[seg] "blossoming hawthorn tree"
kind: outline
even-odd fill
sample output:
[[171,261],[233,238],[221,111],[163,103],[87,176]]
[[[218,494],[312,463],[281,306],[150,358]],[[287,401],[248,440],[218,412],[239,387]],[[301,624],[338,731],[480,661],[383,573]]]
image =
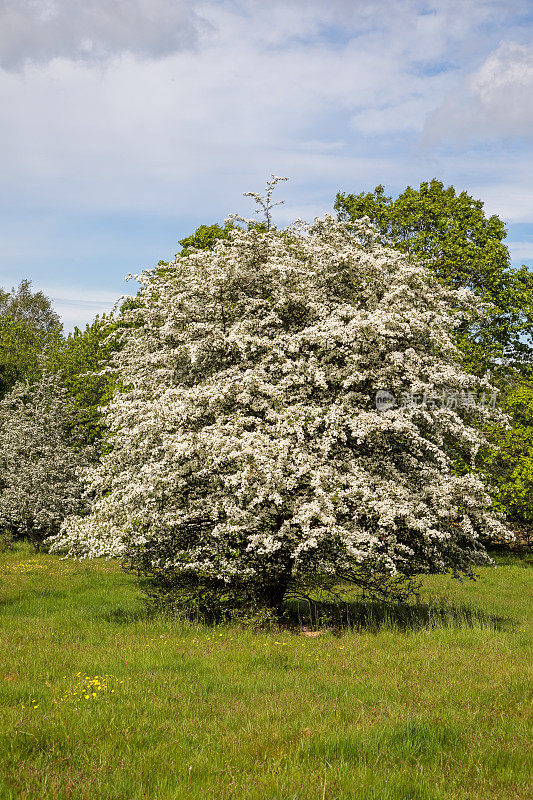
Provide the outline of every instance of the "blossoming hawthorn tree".
[[454,321],[479,310],[473,294],[440,286],[424,267],[373,241],[373,231],[363,219],[356,231],[328,216],[309,226],[299,223],[281,231],[271,226],[234,227],[209,250],[190,250],[164,268],[141,273],[140,304],[124,315],[123,347],[114,356],[113,370],[126,390],[116,394],[107,411],[111,450],[88,475],[89,490],[96,498],[89,516],[68,519],[52,545],[73,555],[118,557],[150,579],[163,592],[179,592],[206,608],[254,602],[279,609],[287,593],[313,582],[331,585],[344,579],[385,591],[391,578],[429,572],[468,573],[487,557],[477,538],[486,529],[506,535],[484,486],[474,474],[457,475],[452,468],[457,458],[470,463],[482,442],[467,416],[488,413],[484,408],[456,409],[441,406],[376,408],[375,391],[428,393],[491,391],[488,382],[462,371],[453,342]]
[[76,437],[76,410],[58,376],[44,373],[41,379],[33,385],[18,382],[0,403],[0,530],[5,538],[26,538],[39,546],[46,537],[57,533],[65,516],[83,512],[85,504],[81,497],[83,488],[78,475],[79,469],[88,463],[88,449],[77,446]]

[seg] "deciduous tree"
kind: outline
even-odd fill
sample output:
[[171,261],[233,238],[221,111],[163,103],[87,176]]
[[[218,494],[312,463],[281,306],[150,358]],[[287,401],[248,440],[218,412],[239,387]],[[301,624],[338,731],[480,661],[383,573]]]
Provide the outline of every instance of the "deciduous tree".
[[328,216],[311,226],[297,225],[285,230],[233,227],[226,239],[217,239],[209,249],[191,249],[168,265],[139,275],[141,303],[124,313],[123,347],[113,355],[114,374],[126,389],[116,394],[106,413],[111,450],[87,476],[95,501],[90,516],[69,518],[52,544],[75,555],[119,557],[151,579],[161,591],[179,592],[206,608],[255,602],[279,609],[286,593],[319,578],[329,584],[344,579],[364,584],[365,576],[389,576],[448,571],[469,574],[473,565],[487,559],[478,537],[484,531],[507,535],[478,476],[453,472],[456,457],[471,465],[484,439],[473,424],[477,416],[490,413],[479,405],[459,409],[435,402],[376,409],[377,390],[440,397],[447,392],[490,391],[488,381],[467,373],[459,363],[453,330],[460,320],[477,314],[478,301],[467,288],[455,289],[439,284],[424,266],[374,241],[367,225],[347,225]]
[[57,376],[46,373],[35,384],[18,383],[0,403],[0,529],[14,538],[26,538],[39,547],[47,536],[57,534],[64,517],[81,512],[86,506],[81,498],[82,488],[78,473],[80,468],[88,463],[86,451],[75,438],[77,410]]

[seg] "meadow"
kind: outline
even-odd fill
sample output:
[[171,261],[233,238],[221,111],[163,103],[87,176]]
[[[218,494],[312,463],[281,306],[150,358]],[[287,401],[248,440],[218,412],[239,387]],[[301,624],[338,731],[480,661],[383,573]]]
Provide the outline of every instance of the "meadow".
[[500,557],[496,568],[479,569],[480,580],[460,582],[440,575],[425,578],[419,606],[387,611],[359,606],[351,627],[340,630],[257,630],[228,624],[208,627],[149,612],[135,581],[112,562],[70,562],[20,546],[0,556],[1,711],[0,800],[142,800],[206,799],[285,800],[511,800],[530,797],[531,685],[531,559],[514,556]]

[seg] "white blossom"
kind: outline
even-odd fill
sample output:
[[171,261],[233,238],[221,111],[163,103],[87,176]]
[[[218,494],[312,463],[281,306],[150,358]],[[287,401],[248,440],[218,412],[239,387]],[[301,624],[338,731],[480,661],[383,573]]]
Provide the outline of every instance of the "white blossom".
[[474,474],[456,475],[454,459],[473,459],[483,441],[473,422],[488,409],[400,406],[378,412],[374,400],[377,391],[436,395],[491,387],[462,369],[452,334],[461,317],[478,311],[477,300],[467,291],[456,292],[437,283],[423,266],[373,242],[371,227],[363,220],[355,231],[328,216],[307,227],[300,222],[285,231],[235,228],[229,240],[175,259],[168,267],[142,272],[139,303],[124,314],[123,347],[114,356],[113,369],[125,389],[116,394],[106,413],[111,451],[86,475],[89,491],[96,497],[91,514],[68,519],[53,546],[77,555],[122,557],[150,569],[225,581],[241,578],[284,583],[320,573],[342,576],[369,564],[391,572],[466,571],[483,553],[478,541],[479,533],[505,532],[483,484]]
[[76,411],[58,377],[45,373],[40,381],[32,385],[18,383],[0,404],[0,527],[17,537],[26,537],[38,545],[49,535],[58,533],[61,523],[66,516],[81,512],[86,506],[81,499],[82,485],[78,474],[81,467],[87,464],[87,455],[75,442]]

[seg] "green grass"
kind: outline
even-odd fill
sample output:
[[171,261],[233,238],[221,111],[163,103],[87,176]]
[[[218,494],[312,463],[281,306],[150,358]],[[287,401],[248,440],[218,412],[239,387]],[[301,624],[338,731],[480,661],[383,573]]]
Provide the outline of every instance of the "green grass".
[[21,548],[0,556],[1,669],[0,800],[49,799],[164,800],[175,798],[226,800],[452,800],[530,798],[528,747],[531,731],[527,693],[530,685],[532,571],[523,560],[507,559],[496,569],[479,570],[483,580],[460,582],[442,576],[424,581],[425,605],[396,611],[354,609],[356,625],[339,636],[327,631],[314,638],[290,631],[255,632],[229,625],[207,628],[147,614],[135,582],[112,564],[62,561]]

